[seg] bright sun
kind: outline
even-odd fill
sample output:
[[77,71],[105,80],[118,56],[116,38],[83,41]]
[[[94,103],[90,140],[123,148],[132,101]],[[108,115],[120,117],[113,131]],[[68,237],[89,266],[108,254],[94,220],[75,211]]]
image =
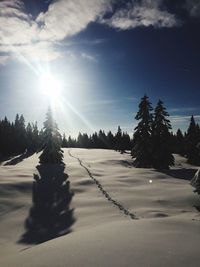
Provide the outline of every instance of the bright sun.
[[40,78],[40,89],[44,95],[45,94],[48,97],[51,102],[53,102],[58,101],[61,95],[61,88],[62,90],[61,82],[52,75],[45,73],[46,74],[42,74]]

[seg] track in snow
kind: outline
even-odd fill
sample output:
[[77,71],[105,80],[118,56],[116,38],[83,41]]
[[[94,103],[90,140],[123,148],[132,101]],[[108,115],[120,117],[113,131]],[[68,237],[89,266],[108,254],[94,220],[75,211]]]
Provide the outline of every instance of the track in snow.
[[104,189],[101,183],[95,178],[94,177],[90,171],[83,163],[81,159],[71,154],[70,150],[68,150],[68,153],[70,157],[74,158],[79,162],[80,166],[84,168],[87,172],[89,176],[94,182],[97,186],[105,198],[115,206],[122,212],[127,216],[131,218],[132,219],[138,219],[135,214],[132,213],[126,208],[121,204],[112,198],[109,193],[105,190]]

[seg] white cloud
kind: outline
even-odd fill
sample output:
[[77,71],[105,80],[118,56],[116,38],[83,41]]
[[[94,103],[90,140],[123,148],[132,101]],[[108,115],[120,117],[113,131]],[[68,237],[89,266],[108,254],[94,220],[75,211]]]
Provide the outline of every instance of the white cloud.
[[[57,50],[54,45],[66,38],[78,33],[86,28],[88,24],[101,18],[106,11],[110,8],[109,4],[111,0],[62,0],[54,1],[49,7],[48,11],[45,13],[40,13],[35,21],[31,15],[27,14],[23,2],[19,0],[5,0],[0,3],[0,52],[7,53],[12,57],[15,53],[15,58],[24,58],[38,60],[36,59],[45,60],[53,60],[61,56],[61,52]],[[96,58],[86,53],[81,54],[82,58],[92,61]]]
[[24,7],[21,1],[17,0],[12,1],[7,0],[7,1],[0,2],[0,44],[3,45],[10,45],[25,44],[29,43],[28,44],[32,41],[36,40],[37,26],[37,25],[31,18],[31,17],[24,12]]
[[112,27],[122,30],[125,30],[130,29],[141,26],[147,27],[149,26],[153,26],[157,28],[166,27],[171,27],[176,26],[180,23],[179,22],[174,14],[169,13],[167,10],[163,9],[162,1],[158,0],[159,1],[143,0],[139,2],[133,1],[132,2],[132,3],[127,4],[126,8],[120,9],[109,19],[105,20],[102,21]]
[[39,34],[40,39],[48,40],[52,41],[53,40],[58,41],[62,40],[67,37],[71,36],[80,32],[86,28],[89,23],[96,21],[101,18],[110,7],[110,0],[61,0],[53,3],[49,8],[48,12],[40,14],[37,19],[38,23],[42,24]]
[[[45,13],[41,12],[35,20],[26,10],[22,0],[0,0],[0,53],[7,53],[6,56],[12,57],[15,53],[15,58],[24,57],[28,59],[53,60],[61,56],[62,53],[55,44],[59,44],[65,39],[77,34],[85,29],[90,23],[95,22],[107,24],[111,27],[123,30],[131,29],[140,26],[146,27],[151,26],[160,28],[163,27],[172,27],[180,25],[176,15],[169,12],[164,4],[164,0],[133,0],[131,1],[121,0],[120,3],[124,3],[123,8],[122,7],[114,11],[112,9],[115,3],[119,3],[118,0],[56,0],[50,3],[48,10]],[[187,9],[191,16],[197,16],[200,12],[200,4],[199,0],[185,0],[187,4]],[[96,60],[94,56],[88,54],[80,51],[80,56],[85,59],[92,61]],[[110,10],[111,18],[105,20],[104,16]],[[5,61],[1,60],[0,64]]]

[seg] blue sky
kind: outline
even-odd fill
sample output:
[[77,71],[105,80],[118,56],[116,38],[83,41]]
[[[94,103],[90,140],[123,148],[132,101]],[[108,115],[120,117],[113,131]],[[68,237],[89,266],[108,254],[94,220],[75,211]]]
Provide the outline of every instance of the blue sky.
[[150,98],[154,106],[159,98],[163,100],[169,112],[174,131],[178,128],[185,130],[188,126],[190,115],[195,115],[196,121],[200,122],[200,37],[199,33],[200,19],[200,0],[171,1],[167,0],[143,0],[139,1],[127,0],[59,0],[55,1],[35,0],[26,1],[18,0],[2,0],[0,5],[0,114],[2,119],[5,115],[13,121],[16,113],[23,113],[27,121],[37,121],[41,127],[50,100],[41,92],[40,83],[41,73],[48,72],[62,83],[62,92],[59,101],[54,108],[56,118],[61,131],[76,136],[79,131],[89,133],[101,129],[116,131],[118,124],[125,131],[132,133],[136,123],[134,117],[141,97],[146,93]]

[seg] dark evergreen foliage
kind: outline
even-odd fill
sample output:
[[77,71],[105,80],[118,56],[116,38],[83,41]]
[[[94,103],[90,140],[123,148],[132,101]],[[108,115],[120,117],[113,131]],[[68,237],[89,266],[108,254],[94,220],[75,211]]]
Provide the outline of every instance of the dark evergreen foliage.
[[115,145],[115,138],[112,132],[110,130],[107,135],[107,139],[108,149],[113,149]]
[[181,130],[179,129],[178,129],[175,136],[174,137],[174,153],[179,154],[183,156],[185,155],[185,148],[186,150],[185,146],[186,146],[185,142],[185,138]]
[[115,136],[115,150],[118,151],[122,151],[122,131],[119,125],[118,128],[117,132]]
[[199,125],[195,123],[194,117],[192,116],[191,118],[189,127],[186,134],[186,154],[189,163],[197,165],[200,164],[200,153],[199,148],[200,138],[200,134]]
[[62,164],[63,162],[63,152],[61,148],[62,140],[62,138],[58,130],[57,124],[56,123],[54,119],[50,108],[49,108],[46,115],[46,120],[44,123],[44,129],[43,134],[44,138],[43,142],[43,150],[41,155],[39,157],[41,165],[42,164],[48,163],[53,164]]
[[65,134],[63,134],[62,142],[62,146],[63,148],[67,148],[68,146],[67,140]]
[[28,147],[26,147],[29,152],[36,152],[39,146],[39,133],[37,125],[37,123],[33,124],[28,123],[27,127],[26,128],[26,146]]
[[152,107],[148,97],[145,94],[139,105],[139,110],[135,118],[137,120],[139,120],[138,126],[135,129],[135,131],[133,139],[133,144],[132,155],[134,158],[134,165],[141,168],[143,167],[145,168],[152,167],[152,153],[153,149],[152,144],[152,135],[151,137],[152,131],[152,113],[151,115]]
[[153,167],[157,169],[168,169],[169,167],[174,165],[174,158],[172,154],[171,145],[171,136],[169,130],[171,129],[171,125],[169,119],[166,119],[169,115],[161,100],[159,100],[155,109],[154,114],[154,118],[152,126],[152,137],[153,151],[152,155],[153,163]]
[[[33,205],[30,211],[29,217],[26,220],[25,224],[27,232],[24,235],[21,241],[28,243],[40,243],[64,234],[68,233],[70,227],[74,221],[73,216],[73,211],[69,207],[73,194],[70,190],[70,185],[68,180],[68,175],[64,173],[63,152],[61,149],[61,143],[62,139],[50,108],[49,108],[46,115],[46,121],[44,122],[43,141],[43,150],[40,156],[40,164],[42,165],[37,166],[38,174],[34,174],[34,179],[32,191],[32,199]],[[28,125],[29,131],[32,132],[30,125]]]
[[89,135],[85,133],[79,133],[77,139],[69,137],[67,140],[64,134],[62,142],[62,147],[68,147],[87,148],[114,149],[119,151],[122,152],[126,150],[131,150],[131,141],[130,137],[127,133],[123,132],[122,132],[120,127],[118,127],[118,131],[114,136],[112,132],[110,131],[106,134],[103,130],[99,130],[98,134],[97,132],[96,132],[91,135]]
[[28,155],[29,154],[36,152],[38,150],[41,137],[39,133],[38,132],[37,123],[33,124],[28,123],[26,128],[25,124],[25,120],[22,114],[20,117],[17,113],[14,123],[9,122],[7,118],[6,117],[2,120],[0,120],[0,159],[2,160],[6,157],[12,156],[15,155],[24,154],[26,151]]

